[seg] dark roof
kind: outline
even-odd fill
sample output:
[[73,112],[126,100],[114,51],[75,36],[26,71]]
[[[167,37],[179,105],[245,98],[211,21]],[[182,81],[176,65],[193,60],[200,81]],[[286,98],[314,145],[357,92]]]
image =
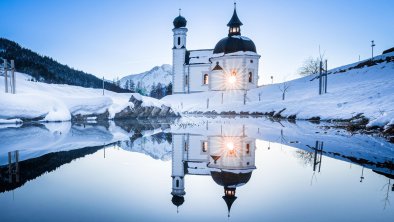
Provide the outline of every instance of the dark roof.
[[212,70],[223,70],[221,66],[220,67],[219,62],[217,62],[216,65]]
[[233,186],[242,185],[246,183],[250,180],[252,173],[253,172],[243,173],[234,173],[222,171],[220,172],[211,171],[211,176],[216,183],[221,186],[228,187]]
[[[234,10],[233,15],[227,25],[229,27],[239,27],[243,25],[243,24],[240,20],[237,15],[236,9],[234,6]],[[235,7],[235,4],[234,5]]]
[[172,203],[176,206],[178,207],[184,203],[184,198],[183,196],[173,195],[172,199]]
[[177,28],[186,27],[187,21],[183,16],[179,15],[179,16],[175,18],[173,22],[174,28]]
[[224,53],[224,54],[236,52],[241,51],[247,51],[256,52],[256,47],[253,41],[248,38],[241,36],[230,36],[222,39],[217,43],[215,47],[213,52],[214,54],[219,53]]
[[228,208],[228,218],[230,215],[231,207],[234,202],[237,198],[236,196],[222,196],[222,197],[226,203],[226,204]]

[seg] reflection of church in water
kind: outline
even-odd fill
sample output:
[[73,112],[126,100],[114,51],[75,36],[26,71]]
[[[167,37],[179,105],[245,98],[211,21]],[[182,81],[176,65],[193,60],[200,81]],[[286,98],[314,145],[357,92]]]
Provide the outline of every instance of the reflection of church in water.
[[178,207],[183,204],[185,193],[186,175],[210,175],[217,184],[224,187],[224,194],[223,198],[228,208],[228,215],[230,215],[230,210],[232,205],[236,199],[236,188],[245,184],[250,180],[253,170],[256,169],[255,164],[255,139],[245,136],[245,126],[238,126],[238,128],[223,128],[216,130],[219,134],[215,135],[207,135],[187,133],[179,134],[173,134],[172,161],[172,203]]

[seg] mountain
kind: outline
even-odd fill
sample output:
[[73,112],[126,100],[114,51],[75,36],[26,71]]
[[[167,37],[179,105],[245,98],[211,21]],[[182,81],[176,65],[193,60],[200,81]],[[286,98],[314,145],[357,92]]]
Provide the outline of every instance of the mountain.
[[[11,59],[15,60],[15,66],[17,71],[31,75],[35,81],[38,81],[48,83],[65,84],[85,87],[94,88],[102,88],[102,80],[91,74],[86,73],[82,71],[76,70],[66,65],[61,64],[49,57],[40,55],[28,49],[22,47],[17,43],[4,38],[0,38],[0,58]],[[117,92],[130,92],[127,90],[123,89],[112,83],[106,81],[105,85],[105,89]]]
[[[148,71],[138,74],[134,74],[123,77],[120,81],[120,86],[125,89],[127,89],[138,92],[144,95],[150,95],[154,97],[161,97],[157,96],[151,95],[152,89],[157,89],[159,82],[163,90],[172,91],[172,66],[167,64],[163,64],[165,65],[157,66]],[[169,93],[163,93],[165,97]],[[170,84],[171,90],[167,88]],[[167,89],[164,89],[165,86]]]

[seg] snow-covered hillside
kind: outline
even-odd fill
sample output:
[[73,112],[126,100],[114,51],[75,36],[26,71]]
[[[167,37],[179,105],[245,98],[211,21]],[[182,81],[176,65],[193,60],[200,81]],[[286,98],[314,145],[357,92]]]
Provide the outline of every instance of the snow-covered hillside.
[[32,78],[28,75],[20,73],[16,73],[16,94],[4,93],[4,77],[0,75],[0,123],[11,122],[16,122],[9,119],[40,119],[44,121],[66,121],[70,120],[72,116],[81,115],[98,115],[108,112],[110,118],[114,118],[116,114],[128,107],[133,108],[134,104],[129,101],[132,96],[143,102],[140,106],[145,107],[156,107],[161,108],[164,103],[156,99],[139,95],[135,93],[117,93],[105,90],[104,97],[101,89],[86,88],[76,86],[53,84],[27,81]]
[[120,87],[125,88],[133,90],[141,89],[144,94],[149,94],[150,91],[153,85],[158,85],[156,84],[161,83],[164,87],[164,85],[168,85],[172,80],[172,67],[171,65],[163,64],[165,65],[157,66],[148,71],[138,74],[134,74],[126,76],[121,79],[120,80]]
[[246,104],[244,104],[244,91],[214,92],[209,92],[190,94],[183,94],[171,95],[163,98],[162,101],[171,103],[172,107],[184,112],[201,112],[214,111],[218,113],[233,111],[237,113],[246,112],[251,113],[255,112],[262,113],[280,113],[281,116],[288,117],[292,116],[298,119],[320,118],[324,120],[333,119],[348,119],[361,114],[370,120],[370,126],[382,126],[394,123],[394,53],[388,53],[374,58],[377,64],[369,64],[368,60],[331,70],[328,76],[328,93],[323,95],[318,95],[318,82],[315,75],[293,80],[286,83],[289,87],[284,101],[282,101],[282,93],[283,83],[269,85],[260,87],[246,92]]

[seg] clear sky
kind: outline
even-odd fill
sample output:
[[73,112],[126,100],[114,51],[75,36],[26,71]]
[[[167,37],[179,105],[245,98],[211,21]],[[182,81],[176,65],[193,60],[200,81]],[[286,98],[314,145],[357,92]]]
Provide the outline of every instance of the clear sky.
[[[232,15],[233,7],[233,0],[200,0],[196,1],[180,0],[143,0],[139,1],[123,0],[0,0],[0,36],[10,39],[43,55],[47,55],[64,64],[108,79],[145,71],[156,65],[172,64],[172,21],[178,14],[178,8],[182,8],[182,14],[187,20],[188,36],[187,49],[198,49],[213,48],[218,41],[227,35],[228,30],[226,25]],[[272,74],[275,82],[297,78],[296,71],[305,59],[311,56],[318,56],[319,45],[324,52],[331,68],[357,61],[371,56],[370,40],[375,40],[377,53],[394,46],[394,0],[325,0],[237,0],[237,14],[243,23],[242,34],[254,40],[260,57],[260,84],[269,82]]]

